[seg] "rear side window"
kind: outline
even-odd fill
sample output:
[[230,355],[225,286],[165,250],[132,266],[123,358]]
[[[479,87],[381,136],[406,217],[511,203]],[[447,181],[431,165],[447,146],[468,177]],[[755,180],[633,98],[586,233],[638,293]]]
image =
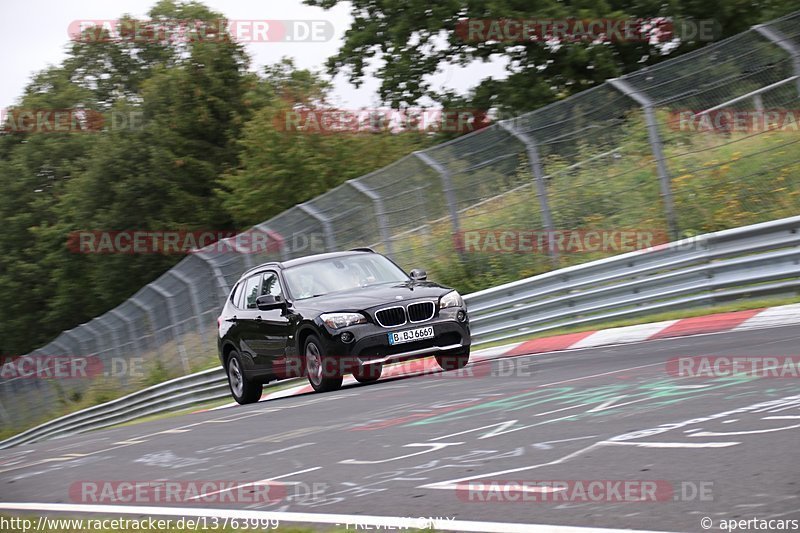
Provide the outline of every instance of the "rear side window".
[[256,309],[256,300],[259,295],[259,288],[261,277],[261,275],[257,275],[251,277],[246,280],[244,291],[244,297],[245,307],[248,309]]
[[240,308],[242,307],[241,297],[243,292],[243,290],[245,283],[240,281],[237,285],[231,295],[231,301],[235,307]]

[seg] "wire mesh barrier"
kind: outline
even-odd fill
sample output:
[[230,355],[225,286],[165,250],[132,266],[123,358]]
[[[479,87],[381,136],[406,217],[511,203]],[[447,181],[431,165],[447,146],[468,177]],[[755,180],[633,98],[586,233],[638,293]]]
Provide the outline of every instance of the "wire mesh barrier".
[[[550,105],[403,158],[382,169],[353,180],[254,227],[270,241],[262,250],[238,249],[234,239],[226,251],[215,245],[196,251],[113,310],[62,334],[28,356],[43,359],[56,356],[87,356],[101,360],[103,370],[65,379],[28,379],[5,371],[0,378],[0,423],[4,427],[22,427],[130,390],[211,367],[216,357],[216,315],[234,282],[245,269],[269,260],[283,260],[319,252],[368,246],[389,255],[404,268],[426,267],[436,280],[474,290],[617,254],[613,246],[575,253],[555,243],[558,232],[629,229],[659,232],[673,239],[791,216],[800,212],[800,125],[791,121],[800,117],[800,11],[699,50],[619,78]],[[486,234],[527,231],[545,235],[545,244],[528,251],[487,244]]]

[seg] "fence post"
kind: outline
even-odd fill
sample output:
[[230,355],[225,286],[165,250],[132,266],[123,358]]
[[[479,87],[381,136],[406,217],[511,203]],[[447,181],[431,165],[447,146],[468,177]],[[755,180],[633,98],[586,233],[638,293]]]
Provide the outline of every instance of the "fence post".
[[386,255],[390,257],[394,256],[393,242],[388,227],[383,201],[380,195],[372,189],[355,179],[351,179],[346,182],[359,192],[363,194],[373,202],[373,209],[376,217],[381,238],[386,248]]
[[657,165],[660,181],[661,194],[664,204],[665,213],[670,233],[673,240],[677,240],[679,236],[679,228],[674,210],[674,204],[671,185],[671,180],[667,169],[663,152],[663,146],[654,109],[653,102],[643,93],[639,91],[625,81],[619,78],[607,80],[610,85],[638,103],[643,109],[648,129],[648,134],[651,147]]
[[[105,314],[94,319],[90,322],[97,322],[97,324],[103,326],[107,332],[111,335],[114,345],[112,350],[116,358],[120,361],[124,359],[124,355],[122,352],[122,343],[118,333],[115,328],[105,323],[104,319],[108,316]],[[120,379],[120,382],[123,387],[127,386],[128,382],[128,374],[131,370],[130,361],[126,361],[126,365],[121,375],[116,375],[118,368],[117,364],[112,357],[110,368],[106,368],[107,375],[111,377],[116,377]]]
[[500,121],[499,125],[510,134],[519,140],[525,145],[530,168],[535,180],[537,195],[542,215],[542,219],[545,229],[548,233],[548,253],[554,266],[558,266],[558,251],[555,245],[555,230],[549,205],[548,197],[545,179],[541,164],[537,143],[532,137],[518,130],[511,124],[507,121]]
[[61,349],[63,353],[59,355],[68,356],[69,356],[69,349],[62,343],[56,340],[55,340],[50,343]]
[[[287,249],[287,245],[284,241],[279,248],[282,262],[290,259],[290,257]],[[277,233],[267,226],[266,221],[256,226],[257,229],[264,232],[269,236],[273,233]],[[283,235],[279,236],[283,239]]]
[[321,223],[325,234],[326,244],[327,251],[336,251],[336,244],[332,226],[329,218],[325,216],[321,213],[308,202],[297,205],[298,208]]
[[159,359],[163,359],[163,355],[162,348],[156,328],[157,322],[156,318],[151,307],[144,304],[137,296],[132,296],[130,300],[132,304],[141,309],[147,314],[150,323],[155,345],[156,353]]
[[754,30],[773,43],[787,52],[792,57],[794,73],[796,80],[798,95],[800,95],[800,48],[793,41],[793,40],[778,30],[772,28],[765,24],[753,26]]
[[221,291],[220,303],[223,302],[230,292],[230,288],[224,275],[219,267],[211,258],[207,256],[207,252],[199,251],[195,252],[195,255],[207,263],[212,270],[217,281],[217,283]]
[[167,308],[172,324],[171,330],[172,336],[176,343],[178,352],[185,374],[190,374],[190,367],[187,353],[181,336],[179,335],[178,328],[179,323],[177,310],[175,308],[175,299],[173,294],[158,286],[157,281],[151,283],[146,286],[159,295],[167,302]]
[[117,309],[112,309],[109,313],[116,317],[125,324],[128,331],[128,336],[131,340],[135,347],[134,349],[140,353],[140,356],[144,350],[138,335],[137,335],[132,321],[128,319],[128,317]]
[[85,328],[92,336],[95,349],[94,354],[99,356],[100,352],[102,351],[99,340],[100,339],[100,335],[96,328],[90,324],[96,319],[92,319],[92,320],[88,322],[81,325],[81,327]]
[[424,152],[417,151],[412,153],[425,164],[431,168],[439,174],[442,182],[442,187],[444,192],[450,215],[453,232],[454,237],[460,237],[460,224],[457,204],[453,189],[452,182],[449,170],[444,166]]
[[206,328],[202,319],[202,312],[199,301],[198,288],[197,284],[192,282],[187,276],[181,273],[177,272],[175,268],[168,270],[167,274],[174,277],[184,284],[187,288],[196,320],[198,332],[204,335]]
[[74,332],[74,328],[67,330],[63,331],[63,335],[69,338],[74,342],[73,346],[77,345],[79,353],[75,353],[72,355],[79,355],[86,356],[91,354],[84,353],[84,348],[83,344],[80,339]]

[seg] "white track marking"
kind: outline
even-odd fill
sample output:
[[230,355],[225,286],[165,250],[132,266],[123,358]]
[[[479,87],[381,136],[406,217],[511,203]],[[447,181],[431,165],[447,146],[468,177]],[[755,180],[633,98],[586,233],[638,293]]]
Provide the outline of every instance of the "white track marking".
[[291,450],[296,449],[315,444],[316,443],[307,442],[309,443],[305,443],[287,447],[281,449],[268,452],[259,454],[259,455],[263,456],[267,456]]
[[792,304],[788,305],[770,308],[764,310],[758,314],[745,321],[731,331],[742,331],[761,328],[797,324],[800,313],[800,304]]
[[586,452],[604,446],[604,442],[595,443],[555,460],[543,463],[499,471],[492,472],[484,474],[477,474],[466,477],[438,482],[419,486],[418,488],[422,488],[448,490],[454,490],[460,487],[462,482],[489,478],[490,479],[507,474],[536,469],[538,468],[556,465],[563,463]]
[[347,459],[338,462],[341,464],[355,464],[359,465],[372,464],[379,464],[407,458],[441,450],[449,446],[455,446],[465,444],[462,442],[458,442],[454,443],[412,443],[404,445],[403,447],[426,447],[430,448],[422,451],[382,460],[365,460]]
[[234,490],[244,487],[267,485],[274,481],[300,474],[320,469],[323,467],[314,467],[302,470],[253,482],[245,483],[236,486],[198,495],[187,499],[188,500],[195,500]]
[[613,445],[630,446],[648,448],[718,448],[734,446],[742,443],[740,442],[717,442],[695,443],[673,442],[636,442],[623,441],[619,442],[604,443],[606,445]]
[[571,346],[572,349],[590,348],[619,343],[628,343],[645,341],[679,321],[677,320],[658,322],[635,325],[624,327],[607,329],[598,331],[588,336]]
[[588,533],[592,532],[617,533],[664,533],[646,530],[604,529],[593,526],[587,527],[517,523],[394,517],[387,516],[257,511],[249,510],[145,506],[99,505],[28,503],[0,503],[0,509],[7,511],[89,513],[109,515],[172,516],[181,517],[207,517],[234,518],[242,520],[271,520],[286,523],[292,522],[337,525],[366,525],[373,529],[421,529],[430,528],[435,530],[488,533]]
[[728,436],[759,434],[777,432],[791,429],[800,428],[800,424],[794,425],[778,428],[758,430],[753,430],[734,432],[719,432],[705,431],[692,434],[691,437],[705,437]]

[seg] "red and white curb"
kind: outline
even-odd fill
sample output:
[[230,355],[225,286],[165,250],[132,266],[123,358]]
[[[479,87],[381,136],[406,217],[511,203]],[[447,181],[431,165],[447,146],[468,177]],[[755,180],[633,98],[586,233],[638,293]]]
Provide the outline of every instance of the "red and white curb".
[[[682,319],[547,337],[473,351],[470,357],[471,362],[491,360],[500,358],[621,344],[625,344],[702,334],[736,331],[800,324],[800,303],[783,306],[716,314]],[[381,379],[437,372],[439,368],[433,357],[385,366]],[[311,386],[305,383],[263,395],[261,401],[283,398],[313,392]],[[343,385],[352,385],[358,382],[349,374],[343,381]],[[210,409],[215,410],[236,406],[236,402]]]

